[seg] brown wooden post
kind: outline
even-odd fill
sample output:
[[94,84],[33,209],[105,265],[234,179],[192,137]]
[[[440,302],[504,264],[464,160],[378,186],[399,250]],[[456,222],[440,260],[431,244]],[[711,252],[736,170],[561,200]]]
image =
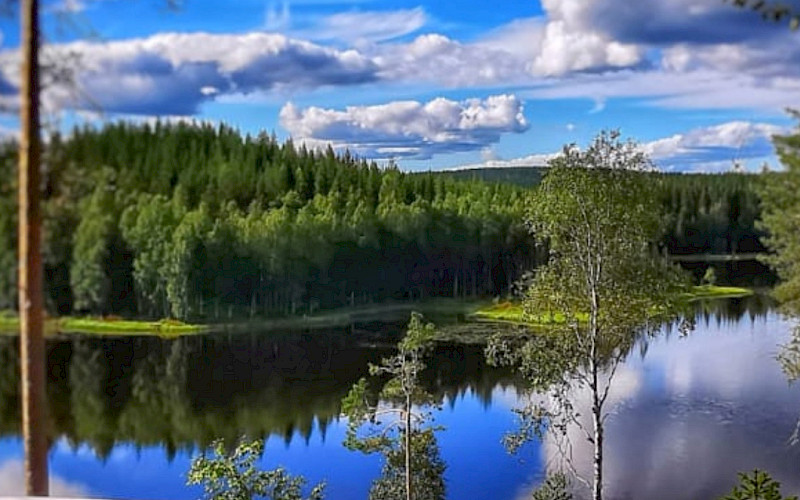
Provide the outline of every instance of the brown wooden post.
[[41,151],[40,141],[38,52],[39,48],[38,0],[21,0],[21,55],[20,120],[19,183],[19,293],[22,412],[22,429],[25,452],[25,486],[28,495],[48,496],[48,475],[47,454],[48,450],[46,401],[45,356],[43,333],[43,280],[41,250],[41,211],[40,207],[41,173],[40,169]]

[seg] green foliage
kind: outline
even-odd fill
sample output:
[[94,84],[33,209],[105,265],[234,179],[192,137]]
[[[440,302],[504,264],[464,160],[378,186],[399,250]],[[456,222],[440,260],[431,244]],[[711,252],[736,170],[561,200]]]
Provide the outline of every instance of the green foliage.
[[193,460],[188,476],[187,485],[203,485],[205,500],[251,500],[257,498],[264,498],[274,500],[320,500],[323,496],[324,484],[316,485],[306,498],[301,491],[305,483],[304,478],[291,476],[284,470],[280,468],[274,470],[264,471],[258,469],[256,462],[262,456],[264,449],[263,441],[258,440],[251,442],[241,441],[232,453],[228,453],[222,440],[218,440],[212,445],[213,454],[210,458],[203,454]]
[[424,357],[431,347],[435,337],[435,326],[424,322],[421,314],[414,312],[411,316],[405,337],[398,343],[398,352],[393,356],[383,359],[379,365],[370,365],[370,374],[375,377],[390,376],[375,398],[370,398],[367,380],[363,378],[353,386],[342,402],[342,412],[348,419],[348,427],[344,445],[350,449],[368,453],[382,453],[385,458],[382,476],[373,483],[370,498],[383,500],[396,499],[443,499],[445,492],[443,476],[445,465],[440,458],[434,433],[436,429],[426,425],[430,418],[430,407],[435,405],[433,397],[420,386],[420,372],[425,368]]
[[[445,297],[466,298],[508,295],[523,272],[547,261],[547,247],[537,245],[523,224],[525,188],[507,183],[485,182],[475,177],[428,173],[406,174],[394,168],[384,169],[349,156],[303,150],[265,135],[245,136],[226,126],[174,124],[136,125],[117,123],[100,128],[78,128],[66,139],[57,135],[47,144],[48,175],[44,197],[45,223],[44,250],[49,312],[65,315],[77,310],[83,313],[225,321],[238,317],[265,317],[311,314],[323,309]],[[752,221],[758,216],[758,204],[751,185],[753,176],[674,176],[646,174],[654,179],[666,225],[656,239],[672,253],[760,251],[761,247]],[[0,154],[0,221],[0,288],[0,307],[16,307],[14,145],[7,145]]]
[[572,500],[573,496],[569,491],[569,481],[566,475],[563,471],[547,476],[543,482],[532,494],[531,500]]
[[546,173],[547,167],[511,167],[507,168],[499,167],[489,167],[487,168],[461,169],[442,172],[442,174],[450,177],[468,180],[480,180],[488,182],[500,182],[518,185],[526,187],[533,187],[539,184]]
[[[440,455],[439,448],[434,431],[430,429],[412,431],[410,442],[411,446],[411,468],[412,474],[411,481],[414,486],[413,495],[414,500],[441,500],[445,498],[446,488],[444,477],[446,466]],[[375,480],[370,490],[369,496],[370,500],[406,500],[405,481],[405,453],[403,447],[397,442],[384,453],[385,461],[379,478]]]
[[702,284],[712,286],[716,284],[716,274],[713,267],[709,266],[706,270],[702,279]]
[[114,189],[113,172],[101,171],[96,182],[97,186],[92,194],[83,200],[80,209],[82,216],[74,234],[70,277],[75,309],[83,311],[98,311],[104,313],[112,312],[110,306],[115,299],[111,296],[113,284],[112,268],[109,264],[113,251],[117,250],[121,240],[117,224],[119,214],[117,210]]
[[755,293],[752,289],[737,287],[728,287],[709,285],[692,286],[690,291],[681,294],[681,297],[685,297],[690,302],[707,299],[738,298],[751,296]]
[[756,469],[751,474],[741,473],[738,474],[740,480],[739,485],[734,487],[731,493],[721,498],[720,500],[798,500],[797,496],[787,497],[782,496],[780,490],[780,483],[774,480],[770,475],[763,471]]
[[783,370],[790,382],[794,382],[800,379],[800,327],[796,327],[790,340],[778,354],[778,360],[782,366]]
[[781,22],[788,19],[790,29],[797,30],[800,25],[800,11],[795,3],[778,0],[726,0],[731,2],[735,7],[750,9],[760,14],[766,20],[777,22]]
[[16,195],[15,154],[13,145],[3,144],[0,148],[0,309],[17,308],[17,199]]
[[[766,243],[774,253],[764,257],[765,261],[776,270],[781,280],[774,293],[788,313],[800,314],[800,195],[800,127],[793,134],[775,137],[774,142],[779,157],[787,172],[770,174],[765,177],[760,189],[763,211],[762,216],[763,226],[769,233]],[[796,118],[800,119],[800,114],[793,113]]]
[[[800,325],[794,329],[791,339],[783,346],[776,357],[781,366],[783,371],[790,383],[793,383],[800,379]],[[800,444],[800,420],[799,418],[795,429],[789,441],[795,445]]]
[[687,289],[687,283],[675,266],[654,251],[652,243],[659,230],[660,223],[654,185],[639,172],[649,169],[648,161],[633,144],[620,142],[617,133],[603,133],[584,152],[569,146],[562,156],[553,161],[551,170],[540,187],[533,193],[527,214],[527,222],[533,234],[549,244],[551,257],[547,265],[537,269],[527,291],[523,307],[525,317],[535,318],[543,314],[564,314],[563,327],[553,326],[575,338],[587,354],[591,344],[607,354],[630,344],[635,328],[652,324],[668,310],[667,306],[677,301],[676,292]]
[[[542,398],[530,398],[531,403],[517,411],[521,421],[520,430],[506,438],[506,445],[513,450],[525,441],[538,436],[546,429],[558,437],[567,436],[567,426],[577,425],[595,447],[595,471],[593,499],[602,498],[602,446],[604,407],[615,371],[639,336],[654,331],[664,320],[674,316],[680,303],[680,292],[689,288],[680,271],[652,248],[660,227],[656,185],[643,174],[652,167],[635,143],[620,141],[618,132],[603,132],[584,150],[568,145],[561,156],[551,161],[551,168],[541,185],[532,193],[525,220],[535,237],[548,245],[550,258],[547,264],[535,270],[523,300],[523,320],[537,322],[544,315],[553,318],[544,334],[493,337],[486,351],[487,357],[495,364],[517,367],[528,383],[530,393],[548,395],[548,405],[537,403]],[[592,394],[591,425],[583,421],[571,398],[578,388],[587,388]]]
[[766,251],[762,242],[764,232],[756,226],[760,213],[760,202],[757,190],[759,176],[741,173],[707,174],[668,174],[652,173],[648,174],[657,190],[657,198],[661,205],[660,210],[663,215],[660,242],[671,254],[719,254],[760,253]]
[[[49,311],[67,315],[76,309],[84,313],[224,320],[239,317],[299,315],[345,306],[367,305],[392,300],[416,300],[434,297],[470,297],[505,294],[520,272],[540,259],[521,223],[523,192],[522,188],[440,178],[430,174],[407,174],[353,158],[295,148],[290,141],[282,145],[269,136],[243,136],[231,127],[177,124],[134,125],[119,123],[100,128],[78,128],[66,140],[57,135],[47,144],[48,176],[45,198],[45,256]],[[0,150],[0,170],[9,173],[0,180],[0,259],[0,307],[15,307],[15,251],[14,146]]]
[[[781,281],[773,292],[785,312],[796,317],[800,316],[800,195],[800,126],[790,135],[773,137],[779,158],[787,171],[779,175],[771,174],[765,178],[760,191],[763,209],[763,227],[770,232],[766,243],[774,252],[763,259],[776,269]],[[796,381],[800,376],[800,330],[796,330],[791,340],[782,349],[778,356],[778,360],[790,381]],[[791,439],[795,444],[800,441],[800,420]],[[792,115],[800,121],[800,113],[792,110]]]

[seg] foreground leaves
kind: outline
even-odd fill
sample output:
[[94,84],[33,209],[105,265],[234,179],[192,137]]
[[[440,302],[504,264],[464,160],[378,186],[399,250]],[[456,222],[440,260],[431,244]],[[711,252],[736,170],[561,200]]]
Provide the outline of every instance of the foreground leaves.
[[763,471],[756,469],[751,474],[739,473],[740,483],[734,487],[731,493],[719,500],[798,500],[797,496],[785,497],[782,496],[780,490],[780,483],[774,480],[770,475]]
[[348,427],[344,445],[350,449],[368,453],[382,453],[385,459],[381,477],[374,482],[369,496],[373,500],[439,500],[445,497],[445,485],[443,477],[445,465],[440,456],[435,436],[436,427],[430,426],[431,408],[436,406],[434,398],[420,386],[420,373],[425,368],[424,357],[431,347],[435,336],[435,325],[424,323],[421,314],[414,312],[411,316],[406,335],[398,345],[398,353],[382,360],[380,364],[369,366],[372,377],[390,377],[376,397],[371,394],[367,380],[361,378],[342,401],[342,413],[348,417]]
[[531,500],[572,500],[573,496],[569,491],[569,481],[567,475],[561,472],[546,476],[544,481],[532,494]]
[[264,471],[257,468],[256,463],[263,453],[264,449],[263,441],[258,440],[250,442],[241,441],[231,453],[227,451],[223,440],[216,440],[212,446],[212,456],[201,455],[192,462],[187,481],[189,485],[204,485],[204,500],[251,500],[257,498],[264,498],[272,500],[319,500],[323,498],[324,483],[315,486],[307,497],[303,496],[302,490],[306,482],[304,478],[290,475],[282,468]]

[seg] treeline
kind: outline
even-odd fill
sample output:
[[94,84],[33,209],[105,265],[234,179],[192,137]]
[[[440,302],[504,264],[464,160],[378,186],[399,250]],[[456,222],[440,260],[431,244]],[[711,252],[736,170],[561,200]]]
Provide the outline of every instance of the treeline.
[[[532,268],[545,252],[536,249],[522,223],[524,190],[515,186],[460,181],[432,175],[409,175],[329,151],[321,154],[265,135],[245,136],[226,126],[167,124],[143,125],[118,124],[99,129],[77,128],[68,138],[52,137],[46,151],[47,179],[45,189],[45,261],[49,311],[60,314],[80,312],[142,316],[219,319],[244,316],[309,313],[319,309],[384,301],[505,294],[526,268]],[[2,151],[0,223],[3,237],[0,246],[0,309],[16,306],[14,167],[14,146]]]
[[[430,173],[408,174],[344,155],[306,150],[264,134],[250,137],[224,125],[155,124],[134,125],[121,123],[99,128],[77,128],[68,137],[52,136],[45,151],[46,179],[44,187],[46,303],[51,314],[94,313],[156,318],[168,316],[198,320],[313,313],[321,309],[397,300],[505,295],[524,272],[546,259],[546,249],[536,247],[523,224],[527,188],[516,184],[527,171],[538,182],[543,169],[520,170],[511,177],[495,173],[491,181]],[[660,245],[672,253],[747,253],[764,251],[755,224],[760,207],[751,175],[652,175],[661,184],[666,228]],[[16,309],[16,146],[9,144],[0,149],[0,309]]]
[[666,216],[663,244],[671,254],[683,255],[700,253],[715,254],[762,253],[767,251],[761,239],[766,233],[756,224],[760,217],[760,199],[757,193],[757,184],[762,179],[754,174],[734,173],[719,174],[660,174],[663,183],[662,200]]
[[[729,172],[720,174],[692,174],[658,173],[651,175],[663,186],[661,199],[664,209],[664,232],[660,244],[672,254],[681,255],[702,253],[713,254],[760,253],[767,251],[760,239],[766,234],[755,224],[760,215],[760,202],[756,189],[756,183],[761,182],[761,177],[751,174]],[[440,173],[450,178],[477,180],[515,185],[522,187],[533,187],[539,184],[547,171],[547,167],[510,167],[506,168],[481,168],[449,171]],[[772,173],[774,177],[783,173]]]

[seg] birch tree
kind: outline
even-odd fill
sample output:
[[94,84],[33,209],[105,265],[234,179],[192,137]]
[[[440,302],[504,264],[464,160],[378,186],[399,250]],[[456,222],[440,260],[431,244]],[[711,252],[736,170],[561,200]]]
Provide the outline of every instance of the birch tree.
[[370,366],[370,374],[374,376],[387,375],[391,377],[378,396],[378,402],[370,402],[366,379],[361,379],[351,390],[342,403],[342,411],[349,419],[345,447],[367,453],[383,453],[386,460],[381,478],[374,482],[370,494],[371,500],[440,500],[444,498],[445,490],[443,475],[445,466],[440,457],[433,427],[426,426],[431,414],[425,409],[434,404],[432,396],[421,388],[419,377],[425,367],[424,356],[434,340],[435,330],[434,325],[423,323],[422,315],[415,312],[411,317],[405,338],[398,344],[398,354],[382,360],[382,364]]
[[[486,350],[491,362],[516,366],[528,382],[530,391],[546,396],[546,400],[530,399],[530,403],[517,411],[523,422],[518,432],[507,437],[506,444],[512,449],[547,432],[563,453],[575,479],[591,489],[593,500],[601,500],[603,496],[603,462],[605,425],[609,414],[607,404],[615,373],[639,335],[657,330],[666,315],[674,309],[677,293],[684,285],[681,274],[651,246],[658,234],[660,214],[656,204],[656,179],[646,173],[652,165],[635,143],[620,141],[618,132],[602,132],[585,151],[573,145],[565,148],[562,155],[550,163],[551,169],[532,196],[527,213],[527,223],[533,234],[550,248],[549,262],[535,271],[524,298],[524,319],[537,323],[548,323],[546,330],[537,335],[493,338]],[[575,428],[593,447],[592,478],[584,478],[574,467],[570,455],[571,444],[566,441],[568,428]],[[576,397],[582,391],[589,393],[590,422],[583,420]]]

